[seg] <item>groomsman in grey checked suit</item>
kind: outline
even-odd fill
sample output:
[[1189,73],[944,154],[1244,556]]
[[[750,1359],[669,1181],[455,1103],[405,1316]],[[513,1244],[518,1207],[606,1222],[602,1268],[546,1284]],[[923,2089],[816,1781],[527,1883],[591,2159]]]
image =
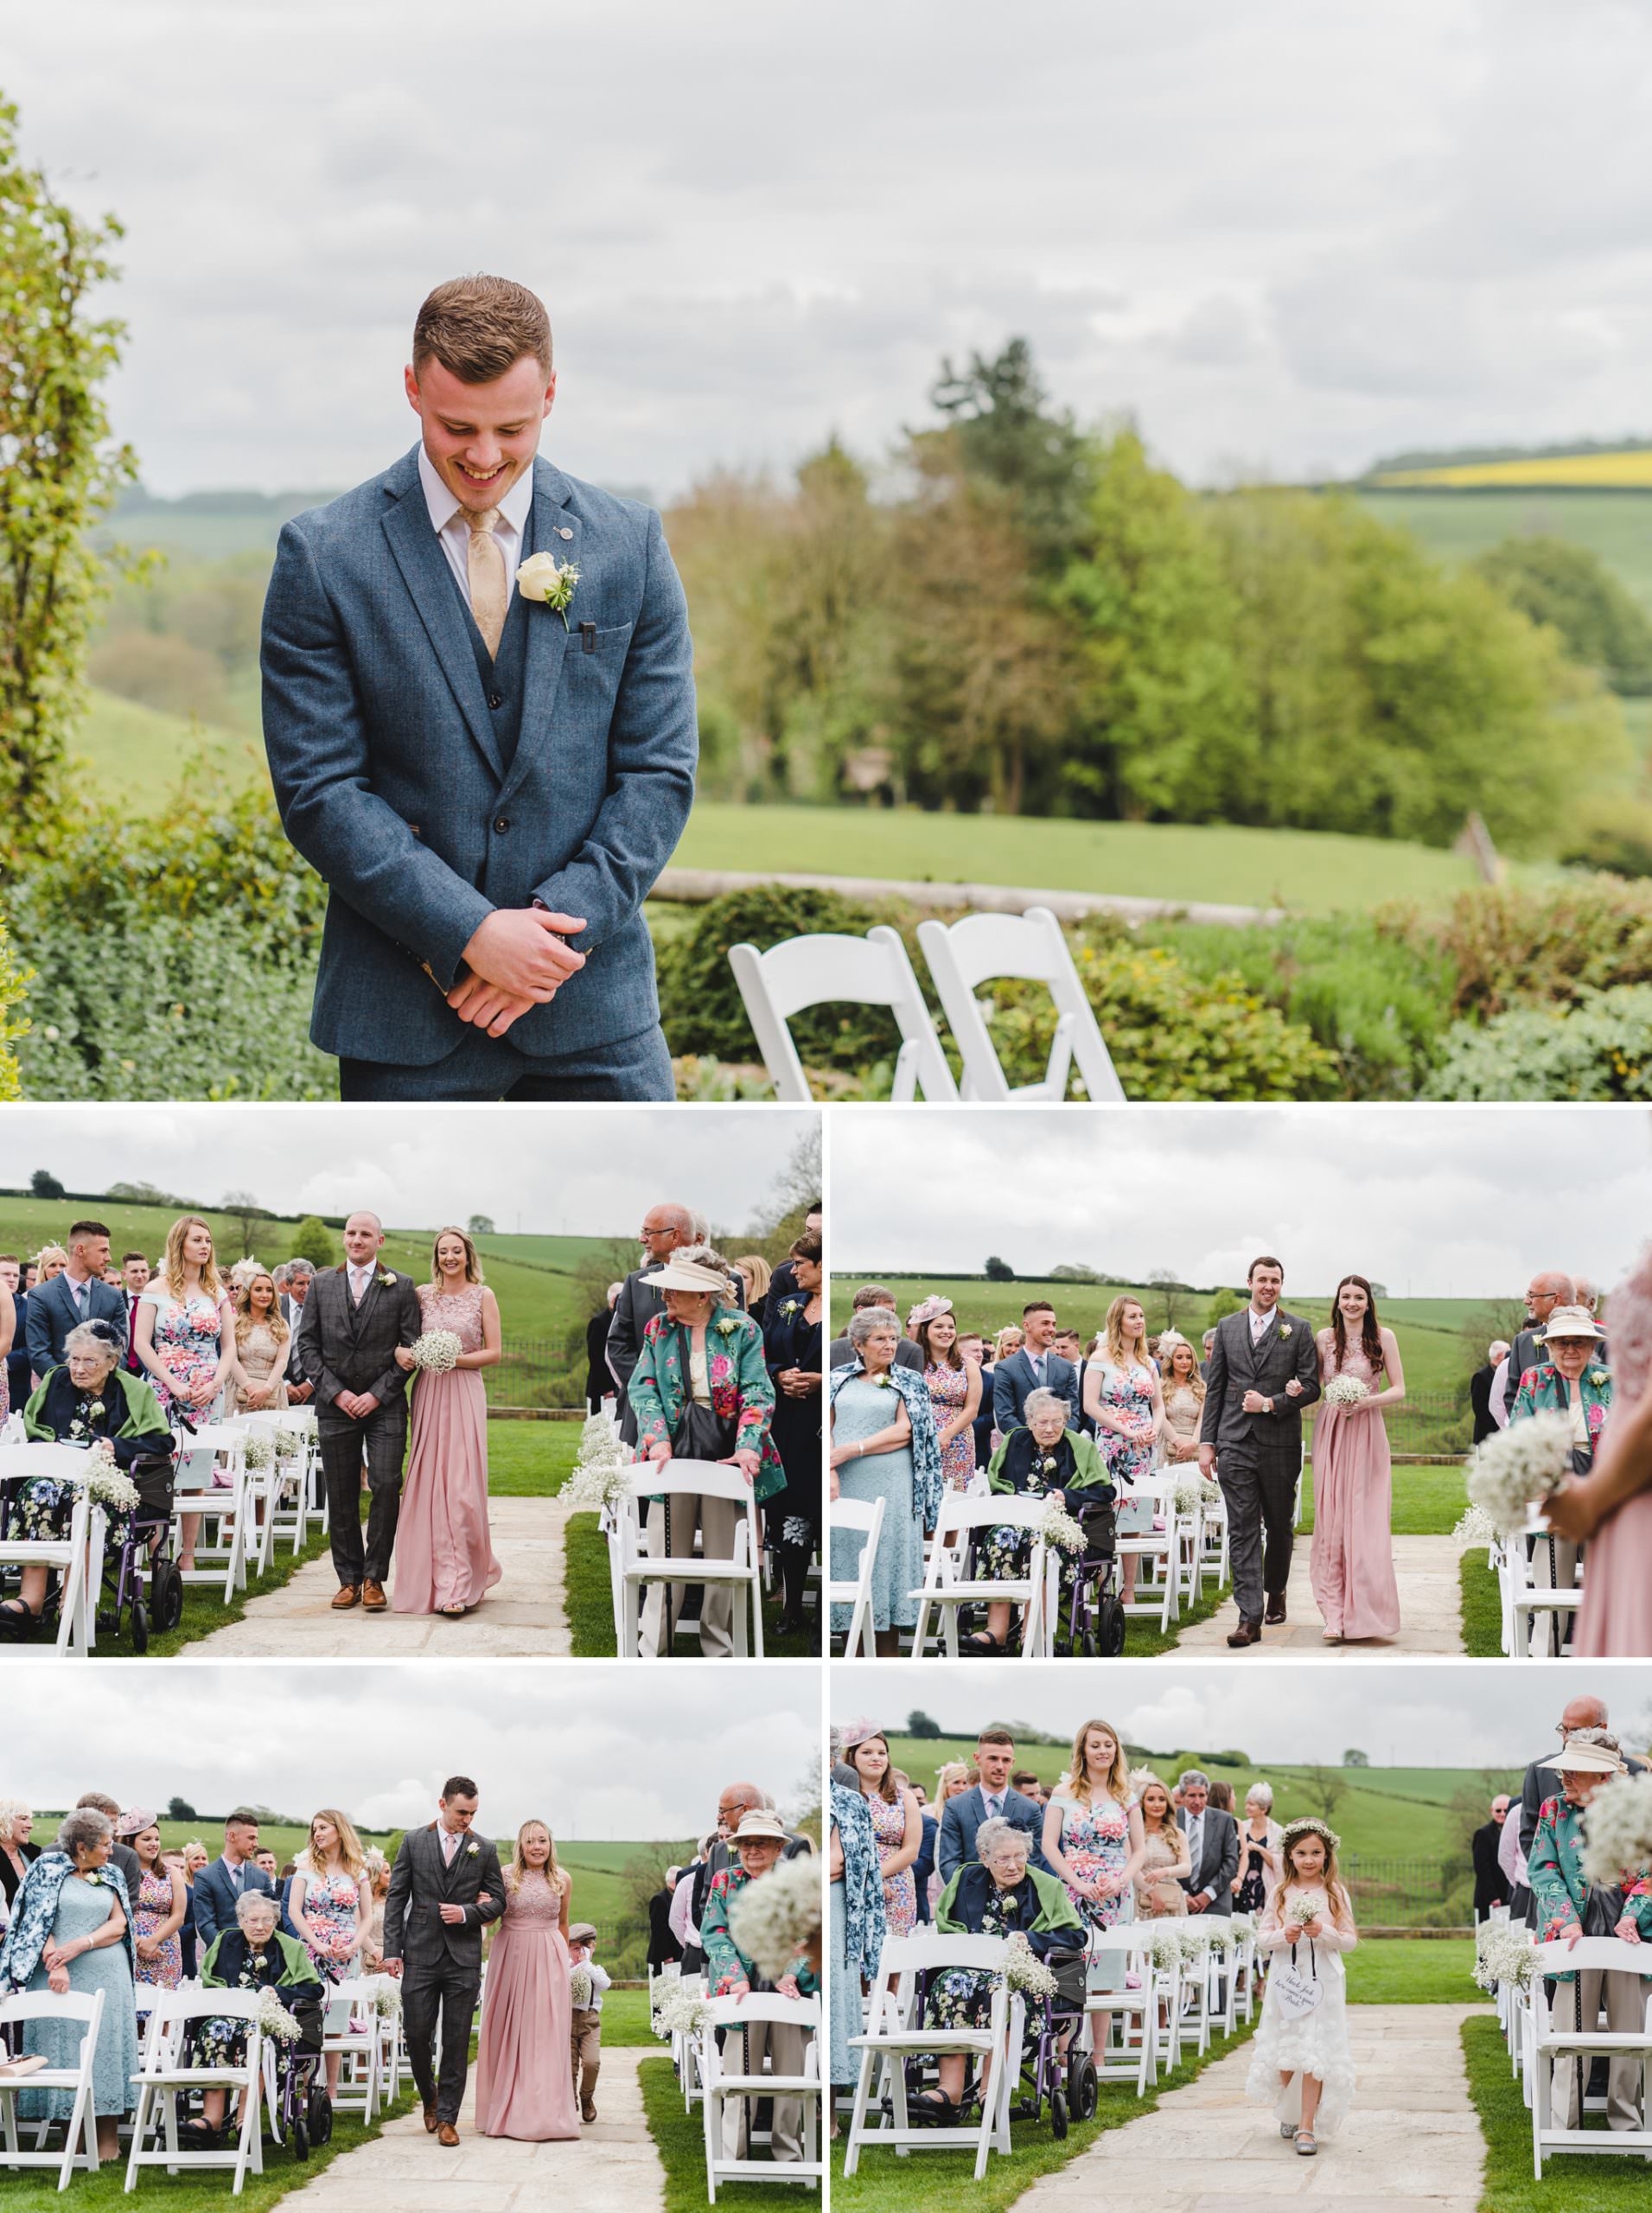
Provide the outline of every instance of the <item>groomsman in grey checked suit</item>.
[[1246,1308],[1220,1322],[1209,1361],[1199,1455],[1202,1475],[1216,1474],[1227,1505],[1234,1592],[1241,1620],[1227,1642],[1237,1649],[1260,1642],[1264,1620],[1283,1623],[1293,1541],[1295,1496],[1302,1455],[1301,1413],[1320,1395],[1317,1348],[1312,1326],[1280,1305],[1285,1273],[1279,1260],[1263,1255],[1249,1270],[1250,1300]]

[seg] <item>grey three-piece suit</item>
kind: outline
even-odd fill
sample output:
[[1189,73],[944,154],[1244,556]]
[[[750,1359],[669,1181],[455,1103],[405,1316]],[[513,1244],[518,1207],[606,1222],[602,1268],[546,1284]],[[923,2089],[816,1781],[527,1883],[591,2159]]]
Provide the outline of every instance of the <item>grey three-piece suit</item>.
[[[385,1912],[384,1957],[403,1961],[403,2009],[411,2068],[423,2103],[435,2106],[437,2120],[456,2125],[468,2076],[469,2037],[482,1976],[482,1929],[501,1915],[504,1899],[502,1875],[494,1842],[474,1833],[460,1834],[450,1865],[445,1862],[437,1823],[406,1833],[393,1863]],[[463,1921],[450,1925],[440,1917],[443,1903],[462,1907]],[[439,2068],[435,2053],[438,2012],[442,2026]]]
[[[1321,1393],[1314,1330],[1299,1317],[1277,1307],[1259,1341],[1253,1345],[1248,1306],[1220,1322],[1209,1358],[1200,1442],[1215,1446],[1217,1476],[1228,1509],[1234,1586],[1240,1615],[1247,1620],[1260,1620],[1266,1596],[1284,1593],[1288,1580],[1293,1542],[1295,1493],[1302,1464],[1302,1413]],[[1272,1412],[1246,1413],[1244,1394],[1252,1389],[1272,1400]],[[1285,1387],[1293,1378],[1302,1386],[1298,1396],[1287,1396]]]
[[[407,1433],[406,1374],[395,1362],[396,1348],[411,1346],[423,1331],[422,1312],[411,1278],[376,1266],[359,1306],[351,1298],[347,1267],[318,1273],[313,1279],[298,1324],[297,1349],[305,1375],[314,1382],[319,1445],[328,1494],[332,1558],[341,1585],[360,1585],[366,1578],[382,1584],[388,1576],[396,1533]],[[335,1406],[340,1391],[374,1395],[380,1403],[365,1419],[348,1416]],[[365,1448],[371,1497],[365,1547],[360,1522],[360,1481]]]

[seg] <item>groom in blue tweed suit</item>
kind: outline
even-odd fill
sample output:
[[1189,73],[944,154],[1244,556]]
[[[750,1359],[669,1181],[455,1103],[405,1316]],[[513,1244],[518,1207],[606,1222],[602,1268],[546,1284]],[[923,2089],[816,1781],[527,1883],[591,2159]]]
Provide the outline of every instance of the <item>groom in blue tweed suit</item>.
[[549,320],[535,295],[503,279],[479,276],[440,285],[419,310],[405,381],[421,442],[385,474],[284,526],[265,604],[262,642],[265,739],[286,834],[329,887],[310,1036],[338,1059],[345,1100],[671,1099],[674,1091],[641,904],[679,839],[693,798],[697,726],[686,603],[655,512],[571,478],[536,454],[555,393]]

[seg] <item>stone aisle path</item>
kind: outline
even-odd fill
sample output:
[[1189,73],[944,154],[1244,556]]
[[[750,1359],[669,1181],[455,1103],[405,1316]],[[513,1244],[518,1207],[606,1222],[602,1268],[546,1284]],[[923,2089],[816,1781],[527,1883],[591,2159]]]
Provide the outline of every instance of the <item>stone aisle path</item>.
[[[1392,1540],[1400,1609],[1400,1633],[1394,1640],[1327,1645],[1324,1641],[1323,1627],[1308,1579],[1311,1537],[1298,1534],[1286,1594],[1287,1620],[1285,1625],[1264,1628],[1262,1645],[1249,1649],[1355,1660],[1394,1654],[1460,1655],[1464,1651],[1461,1631],[1459,1558],[1454,1540],[1448,1535],[1397,1535]],[[1238,1613],[1230,1598],[1212,1617],[1185,1630],[1175,1649],[1177,1654],[1217,1650],[1241,1663],[1246,1652],[1228,1653],[1226,1638],[1237,1623]]]
[[566,1655],[573,1648],[565,1609],[565,1534],[570,1515],[558,1498],[504,1496],[488,1502],[492,1539],[503,1578],[475,1612],[457,1619],[393,1613],[365,1616],[360,1606],[339,1615],[329,1610],[338,1581],[327,1554],[305,1565],[282,1587],[250,1599],[243,1618],[181,1649],[181,1656],[372,1658],[417,1655],[474,1657]]
[[283,2201],[310,2213],[564,2213],[569,2207],[600,2207],[603,2213],[664,2213],[666,2176],[645,2118],[638,2076],[638,2064],[660,2047],[605,2048],[598,2085],[598,2120],[574,2140],[533,2144],[479,2137],[474,2128],[474,2070],[460,2121],[461,2148],[444,2149],[425,2133],[418,2108],[387,2125],[380,2139],[338,2159],[313,2181]]
[[1477,2213],[1483,2178],[1483,2140],[1470,2095],[1460,2039],[1461,2023],[1475,2008],[1432,2005],[1353,2005],[1348,2009],[1357,2084],[1354,2102],[1336,2138],[1309,2159],[1280,2140],[1271,2107],[1248,2103],[1243,2092],[1252,2055],[1248,2044],[1209,2065],[1192,2083],[1165,2095],[1156,2109],[1107,2133],[1064,2168],[1036,2182],[1015,2202],[1016,2213],[1066,2213],[1081,2204],[1152,2207],[1153,2213],[1231,2213],[1234,2201],[1284,2199],[1340,2213],[1391,2213],[1398,2203],[1428,2213]]

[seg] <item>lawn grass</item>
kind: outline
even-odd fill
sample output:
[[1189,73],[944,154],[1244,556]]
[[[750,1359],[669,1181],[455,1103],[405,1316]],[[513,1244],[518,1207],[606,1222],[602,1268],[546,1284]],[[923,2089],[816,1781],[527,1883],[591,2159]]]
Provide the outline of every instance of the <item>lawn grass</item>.
[[1348,2002],[1381,2004],[1471,2002],[1478,1994],[1469,1978],[1475,1955],[1471,1938],[1363,1938],[1346,1959]]
[[330,2140],[303,2163],[265,2139],[264,2174],[248,2173],[239,2197],[231,2196],[231,2178],[226,2169],[169,2175],[163,2168],[144,2168],[134,2196],[124,2195],[126,2150],[92,2175],[76,2173],[68,2193],[59,2195],[54,2171],[40,2170],[0,2177],[0,2203],[8,2213],[52,2213],[52,2210],[72,2206],[77,2213],[116,2213],[116,2210],[159,2202],[169,2213],[221,2213],[231,2205],[239,2213],[261,2213],[300,2190],[336,2159],[379,2138],[385,2122],[409,2111],[415,2101],[411,2086],[369,2126],[357,2117],[336,2116]]
[[[1449,1465],[1396,1465],[1393,1471],[1393,1505],[1391,1529],[1394,1535],[1449,1534],[1462,1515],[1465,1504],[1463,1470],[1454,1463]],[[1311,1535],[1314,1521],[1311,1463],[1304,1471],[1299,1535]]]
[[[1547,2155],[1541,2183],[1533,2175],[1532,2124],[1520,2081],[1513,2076],[1504,2040],[1494,2012],[1489,2007],[1464,2021],[1462,2036],[1470,2097],[1484,2137],[1486,2162],[1480,2213],[1600,2213],[1600,2209],[1644,2207],[1649,2188],[1645,2161],[1633,2157],[1560,2152]],[[1590,2116],[1588,2126],[1604,2127],[1604,2116]]]
[[[575,1657],[616,1657],[618,1652],[613,1618],[608,1548],[596,1514],[578,1514],[570,1518],[566,1539],[566,1606]],[[781,1637],[776,1629],[781,1597],[778,1586],[764,1598],[765,1659],[818,1657],[810,1633]],[[675,1657],[700,1658],[698,1641],[686,1636],[678,1638]]]
[[1409,528],[1432,553],[1451,566],[1465,563],[1507,539],[1541,534],[1558,538],[1597,553],[1642,605],[1652,611],[1652,492],[1560,491],[1536,488],[1520,491],[1362,491],[1355,495],[1361,507],[1385,524]]
[[[666,2172],[665,2213],[701,2213],[707,2201],[704,2126],[700,2108],[686,2110],[670,2057],[664,2056],[641,2063],[637,2074],[647,2125]],[[794,2213],[820,2202],[818,2191],[810,2191],[798,2183],[769,2184],[750,2179],[719,2183],[719,2203],[762,2213]]]
[[1502,1658],[1501,1595],[1496,1573],[1487,1566],[1483,1547],[1466,1551],[1460,1560],[1461,1619],[1464,1651],[1469,1656],[1490,1659]]

